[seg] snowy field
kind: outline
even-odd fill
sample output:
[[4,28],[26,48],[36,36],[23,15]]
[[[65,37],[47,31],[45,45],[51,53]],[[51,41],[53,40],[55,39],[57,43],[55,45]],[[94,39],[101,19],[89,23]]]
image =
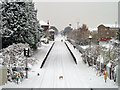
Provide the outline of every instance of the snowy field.
[[[24,81],[18,84],[12,83],[8,83],[2,87],[5,88],[117,88],[117,86],[113,81],[107,80],[107,83],[104,82],[104,80],[103,76],[96,75],[96,73],[97,73],[95,69],[91,67],[89,67],[85,64],[83,63],[81,57],[80,59],[81,54],[79,52],[79,55],[77,50],[73,51],[75,55],[76,54],[77,54],[76,56],[78,60],[78,65],[76,65],[73,59],[64,42],[61,42],[61,38],[60,36],[56,38],[55,43],[55,44],[52,49],[49,55],[45,64],[42,69],[40,69],[41,59],[42,61],[44,57],[46,52],[51,45],[52,44],[45,46],[37,51],[34,57],[35,57],[40,60],[39,61],[38,64],[34,65],[32,69],[29,73],[29,78],[24,80]],[[63,79],[59,79],[59,76],[63,76]],[[40,76],[37,76],[37,73],[40,73]],[[74,50],[73,48],[72,50]]]

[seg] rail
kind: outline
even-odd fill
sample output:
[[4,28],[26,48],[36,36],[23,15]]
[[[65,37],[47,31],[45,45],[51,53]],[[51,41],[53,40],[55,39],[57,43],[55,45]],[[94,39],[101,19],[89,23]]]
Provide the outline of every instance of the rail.
[[40,68],[42,68],[43,67],[48,56],[55,43],[56,42],[54,42],[49,50],[42,63]]

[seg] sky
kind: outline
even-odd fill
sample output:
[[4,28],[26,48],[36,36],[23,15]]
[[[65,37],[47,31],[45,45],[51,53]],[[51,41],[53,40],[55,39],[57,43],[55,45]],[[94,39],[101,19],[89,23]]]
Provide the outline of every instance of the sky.
[[59,0],[56,2],[55,0],[51,0],[51,2],[47,0],[44,1],[40,0],[39,1],[39,3],[37,0],[33,0],[34,3],[35,1],[35,8],[36,8],[38,12],[37,16],[39,20],[42,20],[46,22],[49,20],[50,21],[50,25],[52,25],[56,26],[59,30],[59,31],[64,29],[64,28],[70,24],[72,24],[73,28],[76,28],[78,24],[76,23],[79,22],[80,27],[82,24],[86,24],[88,27],[89,28],[97,28],[98,25],[103,24],[115,24],[115,22],[118,22],[118,0],[106,0],[105,2],[98,0],[93,0],[90,2],[89,2],[86,0],[84,2],[81,0],[81,2],[80,2],[76,0],[67,2],[69,1],[65,0],[67,1],[59,1]]

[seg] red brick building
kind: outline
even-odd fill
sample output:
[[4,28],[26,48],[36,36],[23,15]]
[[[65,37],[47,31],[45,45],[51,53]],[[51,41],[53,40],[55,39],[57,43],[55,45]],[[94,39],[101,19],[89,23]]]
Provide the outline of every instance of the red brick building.
[[112,38],[116,38],[115,39],[117,38],[117,34],[118,28],[117,29],[114,25],[114,28],[112,25],[112,27],[110,26],[106,26],[102,24],[98,26],[98,36],[100,41],[106,41]]

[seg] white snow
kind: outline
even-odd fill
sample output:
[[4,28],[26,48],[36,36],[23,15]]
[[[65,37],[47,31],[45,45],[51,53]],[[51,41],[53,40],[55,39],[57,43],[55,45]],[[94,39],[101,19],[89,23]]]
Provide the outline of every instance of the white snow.
[[91,31],[97,31],[99,29],[95,28],[87,28]]
[[49,32],[54,32],[54,30],[52,29],[50,29]]
[[117,71],[118,67],[118,65],[115,66],[115,71]]
[[83,46],[79,45],[84,49],[85,49],[91,46],[88,45],[84,46]]
[[102,56],[100,54],[97,59],[97,61],[101,62],[99,63],[104,63],[104,60]]
[[48,27],[48,24],[42,20],[41,19],[39,23],[41,24],[39,25],[47,25]]
[[[83,63],[80,52],[79,54],[78,51],[79,50],[74,49],[72,45],[68,42],[67,43],[73,52],[76,58],[77,58],[78,64],[76,65],[73,59],[64,42],[60,42],[61,38],[60,36],[56,38],[55,44],[52,49],[49,55],[45,64],[41,70],[40,68],[41,62],[43,59],[46,53],[50,47],[51,45],[51,43],[41,47],[36,53],[34,57],[35,57],[39,60],[37,64],[33,66],[31,71],[29,73],[29,78],[24,80],[23,82],[18,84],[18,85],[14,83],[7,83],[7,84],[2,87],[4,88],[117,88],[117,85],[112,81],[108,79],[107,78],[107,83],[104,82],[104,77],[102,76],[100,77],[96,75],[97,71],[93,68],[92,67],[88,67],[87,65]],[[63,76],[63,79],[59,79],[59,76]],[[40,73],[40,76],[37,76],[37,73]]]
[[106,65],[109,67],[111,67],[112,64],[110,62]]
[[113,43],[104,42],[100,42],[99,45],[104,47],[108,49],[113,47],[112,44]]
[[74,56],[76,57],[77,63],[81,60],[82,60],[80,52],[76,49],[75,50],[72,44],[70,44],[67,40],[66,42],[67,44],[70,49],[73,53]]

